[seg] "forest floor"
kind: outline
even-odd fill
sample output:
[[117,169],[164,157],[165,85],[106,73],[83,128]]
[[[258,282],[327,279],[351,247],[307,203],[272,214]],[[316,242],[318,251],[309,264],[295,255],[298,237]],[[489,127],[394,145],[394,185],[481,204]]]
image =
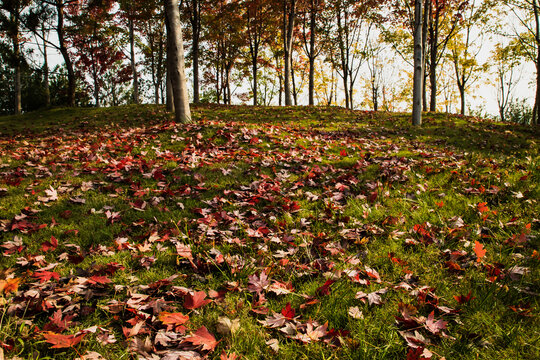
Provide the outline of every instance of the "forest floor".
[[352,112],[337,108],[265,108],[209,106],[193,108],[194,125],[175,124],[161,106],[134,106],[108,109],[59,109],[0,119],[0,358],[15,359],[330,359],[540,359],[540,185],[539,129],[442,114],[426,114],[423,128],[412,127],[406,114]]

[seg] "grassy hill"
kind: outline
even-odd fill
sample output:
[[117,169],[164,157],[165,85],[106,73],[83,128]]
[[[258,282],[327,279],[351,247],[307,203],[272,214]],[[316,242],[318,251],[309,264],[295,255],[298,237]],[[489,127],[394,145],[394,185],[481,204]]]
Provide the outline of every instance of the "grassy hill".
[[193,108],[194,125],[175,124],[161,106],[135,106],[103,109],[61,109],[0,118],[0,312],[0,346],[7,358],[162,359],[232,358],[261,359],[440,359],[540,359],[539,278],[539,129],[442,114],[426,114],[422,129],[411,127],[407,114],[389,114],[314,107],[269,108],[208,106]]

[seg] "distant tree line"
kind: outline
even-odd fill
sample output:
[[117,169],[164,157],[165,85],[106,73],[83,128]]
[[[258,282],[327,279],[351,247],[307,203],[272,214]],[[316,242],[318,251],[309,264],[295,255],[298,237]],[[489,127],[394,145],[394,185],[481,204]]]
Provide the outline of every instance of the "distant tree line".
[[[528,62],[536,66],[537,76],[529,82],[535,85],[535,104],[523,122],[538,123],[540,88],[540,20],[537,0],[188,0],[176,1],[184,34],[191,96],[194,103],[209,102],[228,104],[239,102],[257,105],[341,105],[351,109],[393,110],[413,103],[413,87],[420,91],[419,99],[423,111],[455,111],[465,115],[475,86],[479,86],[481,77],[490,78],[498,93],[499,114],[503,121],[515,117],[507,115],[518,108],[515,91],[522,65]],[[171,1],[147,0],[3,0],[0,4],[0,89],[4,95],[0,98],[0,114],[17,113],[50,106],[112,106],[131,103],[173,104],[174,87],[166,85],[171,77],[171,48],[176,45],[166,14]],[[496,44],[488,61],[481,63],[478,55],[487,40]],[[64,64],[52,68],[49,64],[51,54],[60,54]],[[421,86],[414,87],[414,59],[421,64],[416,75]]]

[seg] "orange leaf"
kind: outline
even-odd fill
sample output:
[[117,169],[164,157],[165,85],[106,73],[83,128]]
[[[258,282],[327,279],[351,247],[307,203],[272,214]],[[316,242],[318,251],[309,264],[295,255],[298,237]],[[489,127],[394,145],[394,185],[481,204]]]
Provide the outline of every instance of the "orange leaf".
[[43,334],[43,336],[48,343],[54,345],[50,348],[69,348],[74,346],[78,344],[83,338],[87,334],[83,333],[76,335],[65,335],[59,334],[52,332],[48,332]]
[[11,292],[16,292],[21,281],[21,278],[14,278],[12,279],[0,280],[0,294],[3,293],[7,294]]
[[203,326],[199,329],[189,337],[184,340],[196,346],[202,345],[202,350],[208,350],[212,351],[217,346],[218,342],[212,334],[208,332],[207,328]]
[[185,323],[189,320],[189,316],[183,314],[179,312],[176,313],[162,312],[159,315],[159,319],[163,324],[170,325],[181,325]]
[[480,242],[476,241],[474,251],[477,257],[477,262],[480,262],[483,257],[485,256],[486,252],[486,251],[483,247],[483,246]]

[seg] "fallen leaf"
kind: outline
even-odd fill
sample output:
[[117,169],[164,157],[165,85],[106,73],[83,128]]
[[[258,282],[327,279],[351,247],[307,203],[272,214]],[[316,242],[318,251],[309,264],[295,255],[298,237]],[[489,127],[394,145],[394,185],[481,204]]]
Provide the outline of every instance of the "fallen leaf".
[[190,336],[183,340],[197,346],[201,345],[203,350],[213,351],[218,343],[213,335],[209,333],[206,327],[203,326]]

